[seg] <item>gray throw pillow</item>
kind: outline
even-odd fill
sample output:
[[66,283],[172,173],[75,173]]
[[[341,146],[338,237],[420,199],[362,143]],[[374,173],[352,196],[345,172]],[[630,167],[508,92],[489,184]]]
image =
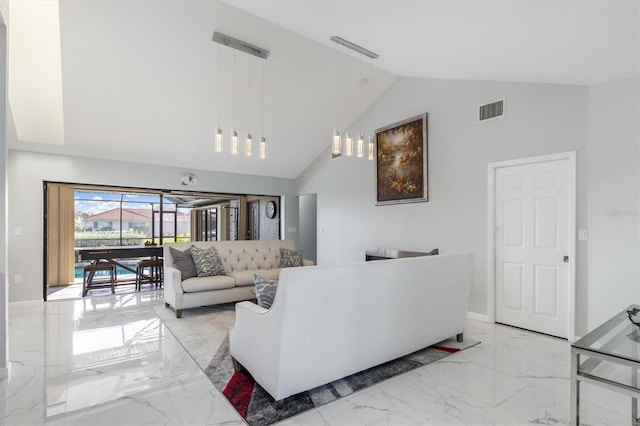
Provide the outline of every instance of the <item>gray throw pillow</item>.
[[190,248],[184,251],[180,251],[170,246],[170,253],[173,260],[174,266],[181,272],[182,280],[185,280],[197,276],[197,272],[191,253]]
[[255,286],[255,291],[257,299],[258,305],[266,309],[270,309],[274,301],[275,296],[278,284],[278,280],[268,280],[257,274],[253,274],[253,278]]
[[303,266],[303,250],[293,250],[282,248],[280,248],[280,268],[295,267]]
[[225,270],[221,259],[215,247],[210,247],[206,249],[201,249],[192,244],[191,249],[191,253],[197,272],[198,277],[225,275]]

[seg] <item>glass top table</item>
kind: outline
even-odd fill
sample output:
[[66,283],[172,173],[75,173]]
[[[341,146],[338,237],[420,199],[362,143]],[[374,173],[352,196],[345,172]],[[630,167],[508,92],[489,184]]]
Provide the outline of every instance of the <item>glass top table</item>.
[[[579,425],[579,414],[580,382],[593,384],[631,397],[631,424],[638,426],[637,398],[640,397],[640,389],[638,385],[638,368],[640,368],[640,329],[629,320],[627,311],[636,308],[640,309],[640,305],[631,305],[582,338],[571,345],[571,421],[573,425]],[[605,363],[625,367],[630,369],[625,381],[610,374],[612,368],[603,368],[599,371],[598,367]],[[581,362],[581,356],[589,358]]]

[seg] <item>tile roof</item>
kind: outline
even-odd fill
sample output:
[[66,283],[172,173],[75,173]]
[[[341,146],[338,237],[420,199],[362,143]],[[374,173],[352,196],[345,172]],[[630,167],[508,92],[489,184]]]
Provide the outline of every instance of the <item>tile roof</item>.
[[[122,208],[122,221],[151,221],[152,210],[148,209]],[[120,221],[120,208],[115,208],[113,209],[91,215],[84,219],[83,222],[102,221]],[[178,221],[189,221],[189,216],[181,212],[177,212],[177,217]],[[163,221],[173,221],[173,213],[164,212],[163,217],[164,215]]]

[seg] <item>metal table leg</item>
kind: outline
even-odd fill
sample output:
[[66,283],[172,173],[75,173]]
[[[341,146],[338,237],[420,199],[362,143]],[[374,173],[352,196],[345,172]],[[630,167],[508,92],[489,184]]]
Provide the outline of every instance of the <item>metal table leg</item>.
[[580,383],[577,375],[580,363],[580,355],[572,351],[571,356],[571,386],[570,417],[571,425],[575,426],[579,426],[579,397]]
[[[631,421],[632,425],[636,426],[640,425],[638,421],[638,402],[636,397],[632,397],[631,404]],[[637,367],[632,367],[632,386],[636,388],[638,387],[638,371]]]

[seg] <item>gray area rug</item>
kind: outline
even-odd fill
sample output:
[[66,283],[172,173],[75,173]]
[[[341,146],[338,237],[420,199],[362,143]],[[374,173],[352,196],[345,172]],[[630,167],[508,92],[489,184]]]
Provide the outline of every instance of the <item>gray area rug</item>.
[[282,408],[276,410],[271,396],[245,372],[235,372],[229,354],[228,337],[220,346],[205,371],[211,381],[223,394],[250,426],[266,426],[328,403],[390,378],[441,359],[460,351],[476,345],[481,342],[469,339],[461,343],[452,338],[440,343],[408,355],[349,376],[325,385],[286,398]]

